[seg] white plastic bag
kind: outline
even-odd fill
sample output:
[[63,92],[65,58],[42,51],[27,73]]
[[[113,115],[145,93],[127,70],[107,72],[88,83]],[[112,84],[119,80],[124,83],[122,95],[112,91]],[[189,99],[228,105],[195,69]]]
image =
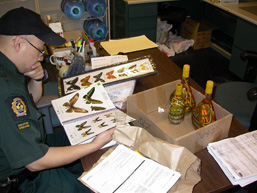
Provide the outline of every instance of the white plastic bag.
[[192,39],[188,40],[190,39],[185,39],[180,36],[173,36],[169,41],[169,47],[172,48],[172,46],[174,50],[177,54],[185,51],[189,49],[189,47],[193,46],[194,44],[194,40]]
[[157,33],[156,42],[157,42],[161,44],[165,44],[166,40],[167,41],[169,37],[169,32],[171,28],[172,30],[173,25],[172,27],[172,24],[168,24],[167,21],[161,21],[159,17],[157,20]]

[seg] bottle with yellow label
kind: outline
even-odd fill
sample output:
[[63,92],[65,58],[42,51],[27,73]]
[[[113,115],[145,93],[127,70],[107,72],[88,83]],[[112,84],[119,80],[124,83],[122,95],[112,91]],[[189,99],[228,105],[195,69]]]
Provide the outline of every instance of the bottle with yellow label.
[[[195,107],[195,101],[194,96],[192,92],[191,88],[189,84],[189,78],[190,66],[189,64],[185,64],[183,67],[182,79],[181,84],[182,82],[182,96],[184,99],[185,109],[185,113],[191,112]],[[171,95],[170,100],[174,95],[174,91]]]
[[205,126],[208,125],[213,122],[217,120],[216,119],[214,108],[212,102],[212,95],[214,83],[213,81],[209,80],[206,84],[205,94],[205,98],[200,102],[192,112],[192,120],[193,124],[195,127],[197,129]]
[[184,120],[185,110],[184,100],[182,96],[182,85],[183,84],[179,83],[177,85],[176,83],[176,88],[175,93],[171,100],[170,104],[169,113],[168,117],[171,123],[178,124],[182,122]]

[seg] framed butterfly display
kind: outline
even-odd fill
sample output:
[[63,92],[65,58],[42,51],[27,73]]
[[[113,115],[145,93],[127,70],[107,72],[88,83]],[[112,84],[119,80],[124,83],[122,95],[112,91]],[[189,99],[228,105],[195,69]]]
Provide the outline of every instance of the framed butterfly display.
[[151,57],[152,56],[145,56],[140,58],[119,63],[110,65],[110,66],[100,68],[89,71],[85,73],[70,77],[62,78],[61,81],[61,92],[62,96],[75,92],[91,85],[96,82],[100,82],[104,85],[112,84],[114,83],[123,82],[132,79],[136,79],[151,75],[157,74],[156,66]]

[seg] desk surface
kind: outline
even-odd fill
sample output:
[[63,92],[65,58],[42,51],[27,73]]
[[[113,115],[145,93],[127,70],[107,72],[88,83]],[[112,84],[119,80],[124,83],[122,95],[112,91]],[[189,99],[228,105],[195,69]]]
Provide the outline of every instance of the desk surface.
[[241,18],[246,20],[256,25],[257,25],[257,2],[249,2],[234,4],[222,4],[210,2],[210,0],[202,0],[205,2],[222,9]]
[[[143,56],[147,55],[151,55],[155,63],[156,63],[159,74],[157,75],[145,77],[137,81],[134,93],[140,92],[181,78],[182,70],[174,63],[167,57],[156,48],[137,52],[135,52],[127,55],[129,59],[134,59]],[[201,176],[202,180],[195,186],[193,192],[197,193],[202,192],[206,193],[209,192],[220,192],[232,188],[232,185],[222,171],[215,161],[208,152],[206,148],[194,154],[201,159]],[[85,170],[92,167],[92,166],[101,156],[108,149],[103,149],[93,153],[81,159]],[[233,118],[232,123],[229,134],[230,138],[241,134],[247,132],[247,131],[238,121]],[[190,79],[190,85],[199,91],[203,93],[204,91],[194,80]],[[102,51],[105,56],[107,54]]]

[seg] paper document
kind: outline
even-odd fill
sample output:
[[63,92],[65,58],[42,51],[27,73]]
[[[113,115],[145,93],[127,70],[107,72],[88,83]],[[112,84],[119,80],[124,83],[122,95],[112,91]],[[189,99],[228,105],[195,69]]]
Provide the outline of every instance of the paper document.
[[128,57],[125,55],[116,55],[114,56],[107,56],[91,58],[91,63],[92,69],[95,69],[108,66],[114,64],[122,62],[124,62],[128,61]]
[[207,146],[208,151],[214,158],[220,166],[226,175],[233,185],[237,185],[238,184],[243,187],[257,180],[257,131],[252,131],[254,132],[247,133],[234,138],[230,138],[222,140],[217,142],[211,143]]
[[120,53],[128,53],[132,52],[137,51],[148,49],[157,47],[159,46],[150,40],[144,35],[141,36],[133,37],[132,38],[128,38],[117,40],[113,40],[102,42],[100,43],[103,48],[111,55],[116,55]]
[[93,190],[97,192],[104,193],[151,193],[166,193],[177,181],[180,178],[181,174],[162,165],[154,161],[143,156],[128,148],[123,145],[119,145],[112,153],[89,172],[79,179]]
[[106,130],[107,130],[116,126],[115,120],[113,114],[116,109],[105,90],[101,82],[97,82],[87,87],[69,95],[53,100],[52,104],[57,115],[61,123],[64,128],[71,145],[74,145],[86,142],[87,144],[87,140]]

